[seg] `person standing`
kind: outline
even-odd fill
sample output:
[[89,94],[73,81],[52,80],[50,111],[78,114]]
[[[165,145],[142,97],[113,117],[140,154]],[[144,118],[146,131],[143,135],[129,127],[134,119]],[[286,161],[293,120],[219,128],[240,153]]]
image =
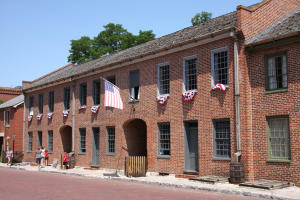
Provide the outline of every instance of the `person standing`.
[[49,153],[47,149],[45,151],[45,165],[48,166],[48,163]]
[[12,164],[12,160],[13,154],[12,150],[10,150],[8,149],[6,153],[6,156],[8,160],[7,165],[11,165]]
[[43,146],[41,148],[41,166],[45,165],[45,150]]
[[68,156],[67,152],[64,152],[64,157],[63,164],[63,168],[66,169],[68,168]]
[[38,169],[40,169],[41,161],[41,152],[40,148],[37,148],[36,153],[35,151],[36,155],[35,158],[36,156],[36,164],[38,165]]

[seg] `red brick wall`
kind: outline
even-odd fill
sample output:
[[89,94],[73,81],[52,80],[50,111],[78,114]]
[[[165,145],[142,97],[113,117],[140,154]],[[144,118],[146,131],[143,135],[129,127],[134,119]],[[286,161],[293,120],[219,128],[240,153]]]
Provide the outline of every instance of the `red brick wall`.
[[5,133],[4,141],[3,145],[4,143],[3,149],[5,147],[6,150],[6,143],[7,145],[6,137],[8,136],[11,138],[9,142],[9,146],[11,150],[13,146],[13,142],[12,137],[14,135],[16,135],[15,144],[15,151],[22,152],[23,140],[23,105],[24,104],[20,105],[16,108],[12,108],[8,111],[10,111],[10,123],[9,127],[5,127],[4,115],[4,111],[2,109],[0,112],[0,121],[1,127],[0,131]]
[[[300,185],[300,153],[299,149],[300,143],[300,137],[299,133],[300,125],[300,88],[299,84],[300,64],[300,60],[299,56],[300,52],[300,42],[292,44],[251,53],[250,53],[247,61],[251,84],[253,122],[252,123],[253,140],[254,158],[254,177],[257,179],[265,178],[272,179],[290,181]],[[284,115],[289,116],[289,122],[291,157],[291,162],[287,163],[279,162],[275,163],[267,162],[267,142],[266,121],[266,117]],[[277,53],[279,52],[287,52],[288,72],[288,91],[268,94],[265,91],[265,65],[264,63],[265,55]]]
[[265,0],[252,8],[241,6],[237,7],[238,23],[238,29],[242,31],[246,40],[247,40],[264,30],[288,14],[297,9],[300,5],[300,0]]
[[[120,69],[95,75],[85,78],[76,81],[76,89],[75,93],[76,97],[75,116],[75,148],[77,165],[86,166],[91,166],[92,142],[92,127],[100,127],[100,167],[107,168],[114,168],[123,169],[124,161],[124,156],[128,154],[121,148],[126,146],[126,140],[123,126],[129,120],[138,118],[144,120],[147,126],[147,145],[148,167],[149,171],[163,172],[168,173],[183,173],[184,165],[184,121],[194,120],[198,121],[199,153],[199,175],[212,174],[229,175],[229,165],[230,161],[217,161],[213,160],[213,119],[230,118],[231,131],[232,155],[235,151],[234,116],[233,85],[233,39],[227,39],[219,41],[150,60],[127,66]],[[33,149],[36,149],[37,135],[37,131],[43,131],[43,142],[47,148],[47,130],[54,130],[54,152],[49,158],[59,158],[59,153],[63,151],[59,131],[60,127],[66,124],[72,126],[71,117],[72,113],[71,109],[68,119],[64,122],[62,117],[63,103],[63,89],[65,85],[60,85],[50,88],[45,89],[30,94],[26,94],[27,106],[26,110],[28,115],[28,99],[29,95],[35,95],[35,115],[37,112],[37,96],[40,92],[44,92],[44,113],[47,114],[48,91],[55,90],[55,111],[52,121],[48,121],[45,115],[40,124],[37,121],[35,116],[31,123],[26,126],[26,134],[31,130],[34,136],[33,143]],[[103,108],[104,98],[104,86],[102,81],[101,85],[101,108],[97,115],[92,114],[90,110],[92,103],[92,81],[100,76],[107,77],[111,75],[116,75],[116,84],[120,87],[122,97],[124,104],[124,110],[112,109]],[[229,84],[230,88],[225,92],[215,91],[211,91],[211,50],[223,47],[227,46],[229,50],[229,64],[230,68],[229,75]],[[182,100],[182,61],[185,56],[198,55],[198,93],[193,102],[186,102]],[[170,98],[165,106],[161,106],[156,102],[157,88],[156,65],[165,62],[170,62]],[[170,159],[163,159],[157,158],[158,150],[158,122],[170,122],[171,134],[171,155]],[[140,102],[133,104],[128,103],[129,95],[129,70],[140,69],[140,83],[141,85]],[[114,156],[110,156],[106,155],[106,126],[116,126],[116,147]],[[79,84],[83,82],[87,82],[88,94],[87,102],[88,108],[84,111],[79,111]],[[85,155],[78,155],[79,133],[79,128],[86,128],[86,147],[87,151]],[[26,153],[25,158],[26,161],[32,161],[33,157],[33,153]],[[25,138],[25,149],[27,149],[28,137]]]

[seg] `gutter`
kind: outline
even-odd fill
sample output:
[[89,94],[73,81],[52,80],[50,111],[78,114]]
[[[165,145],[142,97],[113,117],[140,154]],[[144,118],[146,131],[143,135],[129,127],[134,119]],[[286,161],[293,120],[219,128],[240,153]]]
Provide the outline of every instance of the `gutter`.
[[236,35],[235,34],[234,43],[234,85],[235,91],[234,89],[235,107],[235,122],[236,142],[236,153],[234,153],[234,162],[238,164],[241,156],[241,149],[240,122],[240,99],[239,80],[239,63],[238,44],[238,39]]

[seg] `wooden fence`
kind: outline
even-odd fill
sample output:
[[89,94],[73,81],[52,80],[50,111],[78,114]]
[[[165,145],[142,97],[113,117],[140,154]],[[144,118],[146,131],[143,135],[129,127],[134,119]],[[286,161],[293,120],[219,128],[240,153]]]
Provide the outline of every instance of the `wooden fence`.
[[146,176],[146,156],[128,156],[130,157],[125,157],[125,175],[128,177],[139,177]]

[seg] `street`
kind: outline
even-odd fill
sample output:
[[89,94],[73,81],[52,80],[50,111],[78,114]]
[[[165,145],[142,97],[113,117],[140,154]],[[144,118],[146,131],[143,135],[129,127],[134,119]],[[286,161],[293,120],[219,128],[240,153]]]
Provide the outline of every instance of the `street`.
[[0,200],[52,200],[52,199],[57,200],[63,199],[72,200],[87,200],[91,199],[108,200],[115,200],[119,199],[126,200],[128,199],[133,200],[165,200],[169,199],[176,200],[191,200],[195,199],[200,200],[230,200],[234,199],[241,200],[259,200],[259,198],[247,197],[201,191],[165,187],[154,185],[144,184],[121,181],[101,179],[95,179],[77,176],[73,176],[60,174],[34,172],[5,168],[0,168]]

